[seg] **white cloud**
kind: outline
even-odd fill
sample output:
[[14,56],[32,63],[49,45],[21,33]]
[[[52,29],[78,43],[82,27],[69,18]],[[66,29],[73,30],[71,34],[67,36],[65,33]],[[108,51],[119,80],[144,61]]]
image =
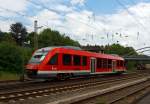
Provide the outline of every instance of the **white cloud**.
[[27,9],[26,7],[27,5],[27,0],[0,0],[1,4],[0,2],[0,7],[7,9],[8,9],[15,11],[23,11]]
[[73,11],[73,8],[69,7],[68,7],[65,5],[60,4],[56,6],[55,5],[55,10],[57,10],[61,12],[69,12]]
[[[125,35],[128,35],[128,38],[120,39],[122,38],[115,38],[121,41],[121,43],[128,44],[129,46],[131,45],[135,47],[136,48],[140,47],[144,47],[144,45],[148,45],[150,44],[149,40],[150,38],[149,33],[150,35],[149,27],[150,19],[146,18],[150,16],[150,4],[148,3],[140,3],[136,5],[128,8],[130,15],[126,10],[122,10],[120,11],[116,14],[110,15],[105,18],[105,19],[109,21],[105,23],[107,23],[107,28],[116,32],[119,32]],[[138,32],[140,33],[138,37]]]
[[27,2],[26,0],[20,0],[22,1],[18,0],[20,1],[16,0],[0,0],[1,4],[0,2],[0,16],[3,17],[9,17],[9,18],[13,16],[14,18],[16,16],[17,12],[21,14],[21,13],[27,9],[28,8],[26,8],[28,3]]
[[0,31],[2,28],[2,31],[8,32],[10,29],[10,24],[11,24],[15,23],[11,21],[0,21]]
[[71,4],[74,5],[84,5],[85,1],[86,0],[71,0]]
[[[26,10],[27,8],[27,4],[28,4],[26,0],[0,0],[1,4],[0,2],[0,19],[1,17],[0,24],[0,29],[3,31],[9,31],[10,25],[10,24],[14,23],[15,20],[13,19],[18,16],[17,15],[15,12],[16,12],[20,13]],[[12,12],[13,10],[14,12]]]
[[[39,21],[39,25],[47,24],[50,28],[58,30],[63,33],[65,33],[69,35],[73,38],[78,40],[81,44],[99,44],[99,45],[103,44],[107,44],[116,43],[118,40],[120,44],[128,46],[134,46],[135,48],[142,47],[146,44],[146,45],[150,44],[149,40],[150,36],[148,35],[149,31],[148,28],[150,27],[149,23],[150,19],[147,17],[150,17],[150,4],[148,3],[140,3],[134,6],[128,7],[128,9],[132,15],[132,16],[125,10],[119,10],[115,13],[110,15],[97,15],[95,14],[91,11],[84,10],[80,11],[76,11],[72,9],[70,10],[66,7],[68,6],[62,6],[61,4],[60,8],[65,8],[61,10],[57,9],[60,11],[71,11],[66,13],[66,15],[57,14],[57,13],[46,10],[40,11],[38,15],[37,13],[36,19]],[[139,31],[140,35],[138,37],[137,34]],[[108,33],[108,38],[107,36]]]
[[[63,4],[59,2],[57,4],[55,0],[50,1],[48,0],[44,1],[45,0],[39,1],[41,2],[48,7],[49,3],[55,3],[55,6],[51,8],[59,12],[56,12],[44,9],[39,11],[36,15],[29,19],[32,24],[34,20],[38,20],[39,27],[40,26],[45,26],[45,28],[49,27],[56,30],[69,35],[74,39],[78,40],[81,44],[100,44],[98,45],[116,43],[118,40],[120,44],[131,46],[133,46],[137,48],[143,47],[150,44],[150,29],[149,31],[150,23],[150,3],[139,3],[133,6],[128,6],[128,10],[130,13],[123,9],[117,11],[116,13],[103,15],[95,14],[91,11],[85,10],[76,11],[76,6],[80,5],[84,5],[85,1],[86,0],[72,0],[69,2],[73,5],[70,6]],[[9,7],[6,9],[9,9],[22,12],[28,9],[26,0],[20,0],[22,1],[14,0],[6,0],[2,2],[5,4],[0,4],[0,7]],[[0,27],[1,29],[6,31],[8,27],[9,23],[0,21]],[[0,12],[0,15],[15,16],[15,14],[13,13]],[[29,30],[33,30],[33,24],[32,26],[28,26]],[[15,4],[16,5],[12,6],[11,5],[15,3]],[[139,37],[137,34],[139,31]],[[3,25],[6,23],[6,26]]]
[[[57,25],[55,26],[59,26],[61,23],[60,22],[60,17],[61,19],[60,15],[59,15],[56,13],[52,11],[49,11],[45,9],[46,10],[43,10],[40,12],[35,16],[31,18],[30,17],[30,21],[34,22],[32,21],[37,20],[38,20],[38,25],[41,26],[51,26],[48,28],[52,28],[50,27]],[[47,28],[49,27],[44,27]]]

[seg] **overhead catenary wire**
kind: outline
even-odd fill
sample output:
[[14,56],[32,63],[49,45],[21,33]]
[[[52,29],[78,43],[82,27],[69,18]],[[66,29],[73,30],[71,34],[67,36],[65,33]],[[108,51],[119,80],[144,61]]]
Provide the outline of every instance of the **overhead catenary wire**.
[[[56,14],[60,14],[62,13],[58,11],[53,9],[49,8],[42,3],[38,3],[31,0],[25,0],[35,5],[42,7],[42,8],[47,10],[51,12],[58,13]],[[89,27],[98,31],[102,31],[101,30],[93,26],[88,24],[88,23],[83,22],[83,21],[78,19],[78,20],[74,18],[67,15],[65,16],[69,18],[70,18],[83,24]]]
[[[109,32],[111,31],[109,29],[108,31],[105,27],[103,30],[105,31],[103,31],[108,42],[108,45],[110,43],[110,39],[111,39],[112,43],[114,43],[113,37],[114,39],[114,34]],[[97,23],[95,22],[96,18],[95,17],[95,13],[93,13],[94,22],[97,27],[102,27],[100,23],[99,25],[98,21]],[[91,11],[93,10],[85,3],[84,6]],[[111,35],[112,38],[110,38],[108,37]],[[103,38],[105,37],[101,37],[101,39]],[[106,30],[107,30],[107,31],[106,32]],[[121,33],[120,32],[120,34],[121,34]],[[121,38],[121,35],[120,36]],[[117,41],[118,41],[118,40],[117,39]]]
[[[41,6],[43,8],[47,9],[49,11],[54,12],[60,14],[61,12],[51,9],[45,6],[41,3],[38,3],[31,0],[26,0],[28,1],[35,5]],[[8,9],[1,7],[0,8],[0,9],[13,13],[17,14],[17,15],[25,17],[31,18],[33,17],[26,14],[23,14],[19,12]],[[75,20],[80,22],[81,23],[86,25],[91,28],[98,30],[97,28],[90,25],[80,20],[77,20],[74,18],[67,16],[68,17]],[[5,19],[6,20],[12,20],[12,18],[1,16],[0,17]]]
[[12,18],[4,17],[5,16],[0,16],[0,18],[1,18],[7,21],[11,20],[12,22]]
[[[85,25],[86,26],[90,27],[92,30],[90,31],[97,32],[95,31],[100,32],[102,32],[102,30],[98,28],[101,27],[100,25],[94,22],[91,23],[93,24],[86,23],[85,21],[81,21],[83,20],[78,18],[79,19],[77,19],[68,15],[65,15],[67,19],[68,18],[75,20],[71,22],[75,22],[75,21]],[[29,2],[33,4],[34,5],[39,6],[44,9],[48,10],[48,11],[57,13],[62,14],[60,12],[51,8],[46,7],[43,3],[38,3],[30,0],[26,0]],[[90,37],[93,37],[93,32],[92,34],[91,32],[92,36]],[[47,24],[46,27],[48,27]],[[92,40],[94,39],[92,38],[91,38]],[[45,25],[44,24],[44,26],[45,26]],[[94,25],[94,26],[93,27],[93,25]]]
[[[31,18],[32,17],[28,15],[20,12],[9,9],[3,8],[5,7],[0,7],[1,12],[5,12],[4,11],[16,14],[17,15],[23,17]],[[0,15],[1,20],[8,21],[16,22],[14,21],[16,21],[15,16],[10,16],[12,17],[8,16],[2,16]]]
[[149,30],[148,32],[147,30],[143,24],[138,20],[140,19],[138,19],[132,15],[132,14],[128,9],[120,0],[116,0],[117,3],[125,9],[130,16],[134,19],[137,24],[138,25],[144,29],[148,34],[150,34]]
[[[143,15],[140,16],[144,17],[146,15],[144,14],[143,13],[140,9],[137,10],[141,12],[139,13]],[[133,0],[129,0],[132,4],[136,5],[135,1]],[[140,32],[138,30],[137,35],[137,41],[139,38]]]
[[26,17],[31,17],[31,16],[24,14],[23,14],[19,12],[8,9],[1,7],[0,8],[0,9],[13,13],[14,13],[21,16]]

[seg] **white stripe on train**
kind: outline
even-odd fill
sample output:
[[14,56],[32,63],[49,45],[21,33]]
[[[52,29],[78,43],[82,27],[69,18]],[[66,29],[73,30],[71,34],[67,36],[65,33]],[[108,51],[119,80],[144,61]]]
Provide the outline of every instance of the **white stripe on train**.
[[[97,72],[91,73],[91,71],[89,70],[76,71],[72,71],[68,70],[69,71],[38,71],[38,74],[49,74],[62,73],[85,73],[85,72],[93,74],[99,74],[108,73],[112,73],[112,71],[102,72]],[[126,71],[124,70],[115,70],[119,72],[120,71]]]
[[57,73],[76,73],[87,72],[91,72],[88,70],[83,70],[81,71],[38,71],[38,74],[44,74]]

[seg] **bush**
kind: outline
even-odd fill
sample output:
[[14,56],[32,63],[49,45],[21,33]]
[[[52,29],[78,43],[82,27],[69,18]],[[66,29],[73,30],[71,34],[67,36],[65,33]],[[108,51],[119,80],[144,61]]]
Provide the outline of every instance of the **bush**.
[[133,71],[137,68],[135,66],[136,62],[134,61],[128,61],[126,64],[127,71],[128,70],[132,71],[133,69]]
[[14,73],[21,73],[23,71],[24,63],[24,58],[22,53],[20,47],[17,46],[13,44],[9,44],[8,42],[4,42],[0,43],[0,71]]
[[20,78],[20,76],[19,75],[15,73],[3,72],[0,71],[0,81],[9,80],[19,80]]
[[20,47],[21,54],[24,62],[24,64],[25,66],[31,57],[32,53],[34,50],[29,48]]

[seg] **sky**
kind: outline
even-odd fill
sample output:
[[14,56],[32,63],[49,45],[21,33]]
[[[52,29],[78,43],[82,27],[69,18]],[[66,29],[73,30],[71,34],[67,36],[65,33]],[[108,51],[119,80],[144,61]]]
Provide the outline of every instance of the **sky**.
[[46,28],[50,28],[54,30],[58,30],[59,32],[68,36],[75,40],[79,41],[80,44],[85,45],[89,44],[92,45],[105,45],[109,44],[118,43],[125,46],[131,46],[136,49],[148,46],[150,46],[150,28],[149,30],[150,24],[150,0],[0,0],[2,2],[4,2],[0,4],[0,31],[10,31],[10,25],[17,22],[21,22],[27,28],[28,32],[34,31],[34,21],[37,20],[38,22],[38,26],[42,26],[42,28],[38,29],[38,33],[39,32]]

